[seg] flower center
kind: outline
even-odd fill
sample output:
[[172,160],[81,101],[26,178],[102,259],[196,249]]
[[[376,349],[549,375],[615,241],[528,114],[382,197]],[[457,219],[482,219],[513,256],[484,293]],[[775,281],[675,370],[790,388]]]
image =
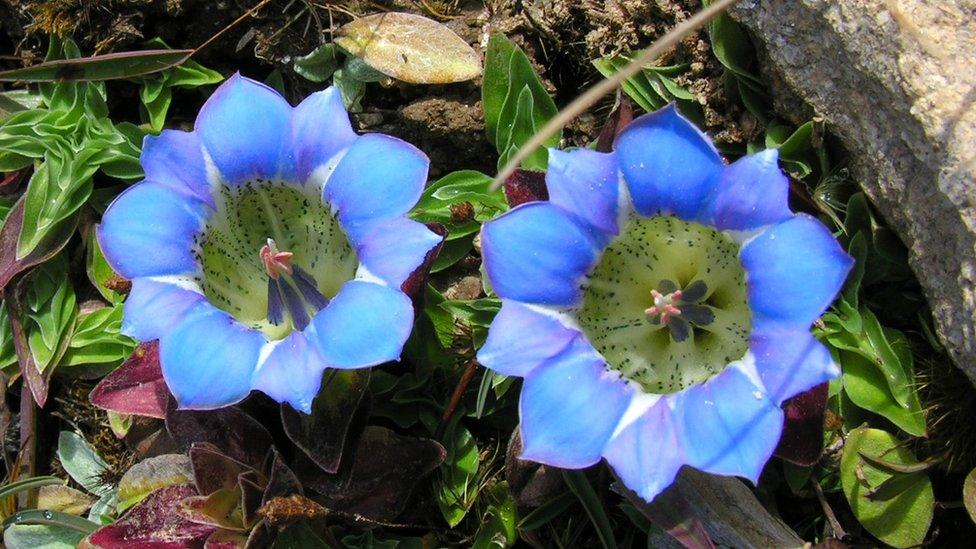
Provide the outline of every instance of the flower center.
[[256,180],[235,188],[219,187],[215,210],[197,243],[198,258],[203,268],[203,276],[199,283],[209,300],[241,322],[264,332],[272,339],[283,338],[296,329],[303,329],[315,312],[338,292],[343,283],[354,277],[358,264],[356,255],[328,204],[321,200],[321,188],[292,186],[279,182]]
[[708,380],[718,374],[730,363],[741,358],[747,350],[751,321],[747,300],[744,271],[738,258],[739,245],[726,235],[713,228],[667,216],[647,218],[634,215],[607,249],[591,274],[581,309],[576,312],[577,320],[589,340],[607,361],[608,366],[649,393],[669,394]]

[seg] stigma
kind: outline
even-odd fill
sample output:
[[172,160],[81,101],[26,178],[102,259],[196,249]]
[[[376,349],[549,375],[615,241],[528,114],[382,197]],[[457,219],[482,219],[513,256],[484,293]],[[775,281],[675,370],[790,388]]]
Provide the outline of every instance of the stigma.
[[681,310],[674,304],[681,300],[682,292],[679,290],[664,294],[653,288],[650,292],[654,301],[654,306],[645,309],[644,313],[650,318],[657,319],[661,325],[668,325],[672,316],[681,315]]
[[294,254],[292,252],[280,251],[274,239],[268,238],[266,243],[259,251],[259,256],[269,277],[273,279],[277,280],[283,272],[289,275],[293,275],[293,269],[291,262]]

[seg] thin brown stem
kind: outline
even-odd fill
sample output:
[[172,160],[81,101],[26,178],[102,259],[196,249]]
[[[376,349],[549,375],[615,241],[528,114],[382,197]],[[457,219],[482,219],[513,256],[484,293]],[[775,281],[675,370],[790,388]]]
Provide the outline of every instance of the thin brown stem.
[[449,402],[443,413],[440,423],[435,434],[435,439],[439,439],[443,436],[445,429],[455,413],[463,395],[473,378],[477,370],[478,363],[474,360],[470,360],[456,386]]
[[522,162],[527,157],[553,135],[603,97],[612,92],[625,80],[637,73],[683,39],[739,0],[714,0],[711,4],[667,33],[636,57],[620,71],[589,88],[563,109],[541,129],[535,133],[529,141],[520,147],[496,176],[492,184],[492,190],[497,190]]

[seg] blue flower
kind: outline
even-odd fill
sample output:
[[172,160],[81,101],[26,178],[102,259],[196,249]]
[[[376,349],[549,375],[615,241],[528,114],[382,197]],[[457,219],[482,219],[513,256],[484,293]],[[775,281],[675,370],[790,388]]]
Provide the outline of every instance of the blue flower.
[[107,208],[97,235],[110,266],[133,282],[126,304],[123,332],[142,341],[159,339],[163,377],[182,408],[213,409],[240,401],[254,388],[308,413],[325,368],[362,368],[397,359],[413,325],[413,307],[401,287],[441,238],[405,215],[420,197],[430,163],[423,153],[403,141],[381,134],[355,135],[336,89],[314,93],[293,109],[276,91],[235,74],[203,106],[191,132],[165,130],[159,137],[146,137],[141,159],[146,179],[126,190]]
[[824,226],[812,216],[792,213],[787,204],[788,181],[778,168],[775,149],[747,156],[726,167],[708,138],[670,107],[635,120],[618,138],[614,153],[551,150],[546,178],[550,201],[526,203],[484,225],[481,236],[484,264],[488,279],[503,304],[477,357],[483,365],[505,375],[524,377],[520,405],[523,458],[565,468],[585,468],[605,458],[626,485],[648,501],[670,485],[683,464],[716,474],[745,476],[755,482],[778,442],[783,423],[782,401],[839,375],[828,351],[810,335],[810,326],[834,299],[853,263]]

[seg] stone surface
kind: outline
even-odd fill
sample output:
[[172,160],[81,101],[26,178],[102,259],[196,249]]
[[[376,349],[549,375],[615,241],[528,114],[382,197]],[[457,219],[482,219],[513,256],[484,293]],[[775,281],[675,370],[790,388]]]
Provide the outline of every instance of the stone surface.
[[[687,503],[693,516],[703,525],[709,537],[717,547],[752,548],[799,548],[808,545],[787,525],[764,508],[748,486],[737,478],[712,475],[684,466],[671,490]],[[681,544],[663,532],[659,534],[652,534],[647,546],[665,549],[680,548]]]
[[931,305],[939,334],[957,365],[976,383],[976,182],[976,69],[972,66],[976,49],[976,0],[744,0],[730,13],[750,30],[762,52],[763,60],[791,90],[825,118],[832,132],[841,137],[851,154],[852,170],[869,197],[910,249],[910,260]]

